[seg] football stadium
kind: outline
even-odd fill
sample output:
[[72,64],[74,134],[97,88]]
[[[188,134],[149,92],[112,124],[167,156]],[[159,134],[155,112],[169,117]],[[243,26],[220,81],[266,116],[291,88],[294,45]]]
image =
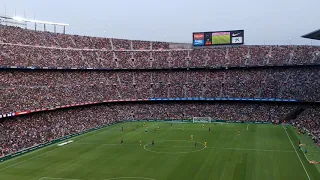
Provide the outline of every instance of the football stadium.
[[[243,30],[207,31],[192,31],[192,38],[188,43],[120,38],[77,35],[68,32],[69,24],[44,21],[13,16],[3,15],[0,20],[0,180],[217,180],[320,180],[320,46],[310,44],[306,45],[250,45],[245,43],[252,32]],[[320,29],[304,35],[300,34],[301,38],[320,40]]]

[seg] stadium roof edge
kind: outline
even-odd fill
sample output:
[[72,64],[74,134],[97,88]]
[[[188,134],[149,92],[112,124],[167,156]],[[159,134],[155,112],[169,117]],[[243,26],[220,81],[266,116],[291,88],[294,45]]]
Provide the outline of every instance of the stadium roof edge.
[[317,30],[316,30],[307,34],[301,36],[301,37],[310,39],[319,40],[320,40],[320,29],[319,29]]
[[69,24],[63,23],[58,23],[46,21],[35,20],[23,18],[21,17],[15,16],[13,17],[12,18],[12,19],[20,22],[22,21],[29,22],[44,24],[54,25],[63,26],[69,26]]

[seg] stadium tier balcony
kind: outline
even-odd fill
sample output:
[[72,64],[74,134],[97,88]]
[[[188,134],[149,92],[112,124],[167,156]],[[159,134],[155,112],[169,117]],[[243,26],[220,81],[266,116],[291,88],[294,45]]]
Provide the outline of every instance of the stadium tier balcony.
[[6,26],[0,25],[0,42],[5,43],[24,45],[37,46],[51,47],[66,48],[89,49],[111,50],[113,45],[113,49],[118,50],[129,50],[133,49],[138,50],[147,50],[152,48],[155,49],[169,49],[169,43],[161,42],[155,42],[135,40],[117,39],[113,39],[93,37],[64,34],[60,34],[47,32],[36,31],[24,29],[18,27]]
[[133,41],[132,42],[132,49],[141,50],[147,50],[149,49],[150,51],[151,47],[151,42],[149,41],[145,41],[135,40]]
[[126,39],[112,39],[112,42],[114,50],[128,50],[132,49],[132,45],[130,40]]
[[153,65],[150,67],[159,69],[162,68],[168,68],[170,67],[169,60],[173,58],[171,57],[170,57],[168,52],[163,52],[159,51],[157,52],[153,52],[152,55],[151,65]]
[[189,62],[188,67],[208,67],[208,61],[209,59],[208,50],[197,49],[193,49],[195,50],[189,51],[189,54],[187,58],[188,58]]
[[228,61],[226,53],[226,48],[217,48],[215,49],[211,48],[213,49],[208,49],[207,52],[208,53],[205,59],[205,64],[206,64],[210,67],[215,67],[228,66],[231,64]]
[[152,49],[156,50],[169,49],[169,43],[165,42],[152,42]]
[[320,54],[315,47],[303,47],[297,46],[292,50],[287,46],[275,46],[273,47],[255,46],[228,48],[202,49],[184,50],[154,51],[150,50],[134,51],[109,51],[81,49],[67,49],[47,48],[32,46],[24,46],[18,45],[2,44],[0,47],[0,66],[9,66],[49,68],[74,68],[85,69],[90,68],[131,69],[176,68],[203,67],[220,67],[231,66],[235,67],[252,66],[274,66],[297,65],[311,65],[320,63]]
[[[0,50],[1,54],[0,66],[22,66],[26,67],[31,66],[41,67],[86,68],[127,68],[131,69],[140,68],[164,68],[173,67],[177,68],[194,67],[207,67],[236,66],[293,65],[315,64],[320,63],[320,48],[316,46],[251,46],[229,47],[210,48],[188,49],[175,50],[170,48],[170,43],[134,40],[103,38],[53,33],[28,30],[16,27],[6,26],[0,25],[0,41],[2,45]],[[160,51],[169,49],[171,50],[164,52]],[[116,54],[111,51],[116,49]],[[150,50],[156,50],[161,52],[156,52]],[[122,50],[126,52],[118,52]],[[120,62],[115,61],[116,59]],[[136,51],[130,52],[132,50]]]
[[218,97],[233,98],[269,98],[292,99],[307,101],[319,101],[319,80],[320,74],[317,68],[313,67],[298,68],[258,69],[244,69],[209,71],[162,71],[140,72],[127,72],[85,71],[66,71],[60,70],[34,71],[30,70],[24,71],[1,71],[0,85],[1,95],[0,93],[1,101],[5,104],[1,110],[1,113],[14,112],[57,106],[90,102],[100,102],[106,100],[139,99],[158,98],[185,98],[189,97],[206,98],[214,98]]
[[131,60],[132,66],[129,68],[136,69],[144,69],[153,68],[153,64],[154,60],[151,52],[142,51],[138,51],[136,52],[132,52],[131,55],[132,56],[130,60]]
[[236,48],[231,48],[227,49],[227,52],[226,57],[228,61],[228,63],[230,63],[234,66],[240,66],[249,65],[248,58],[247,58],[249,55],[250,54],[249,49],[248,47],[234,47]]

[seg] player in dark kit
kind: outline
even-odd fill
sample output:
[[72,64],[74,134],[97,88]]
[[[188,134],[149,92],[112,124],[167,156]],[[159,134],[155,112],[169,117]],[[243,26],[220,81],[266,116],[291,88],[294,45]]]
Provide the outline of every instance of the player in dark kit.
[[122,127],[122,133],[124,130],[123,125]]
[[152,140],[152,146],[154,146],[154,140]]
[[123,144],[123,139],[121,139],[121,144]]
[[195,147],[197,147],[197,142],[195,142]]
[[210,127],[209,126],[209,131],[211,131]]

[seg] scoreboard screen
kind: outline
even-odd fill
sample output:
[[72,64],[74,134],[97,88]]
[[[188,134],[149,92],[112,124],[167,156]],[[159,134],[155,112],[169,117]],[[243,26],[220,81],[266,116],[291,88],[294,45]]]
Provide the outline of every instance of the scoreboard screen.
[[239,45],[244,44],[244,30],[234,30],[232,31],[225,31],[205,32],[197,32],[193,33],[193,46],[206,46],[225,45]]

